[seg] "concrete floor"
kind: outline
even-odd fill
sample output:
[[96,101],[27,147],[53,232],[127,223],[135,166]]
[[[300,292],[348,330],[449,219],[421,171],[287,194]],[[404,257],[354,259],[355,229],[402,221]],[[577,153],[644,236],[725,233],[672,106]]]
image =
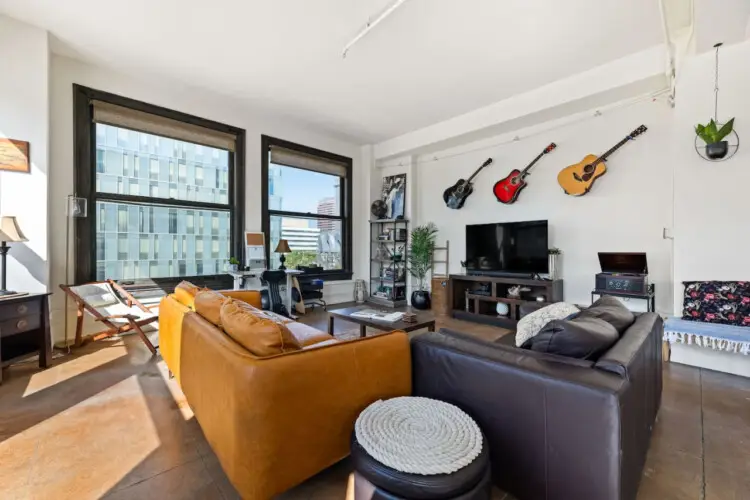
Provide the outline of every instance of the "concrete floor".
[[[133,336],[91,344],[68,355],[57,355],[51,368],[40,372],[33,362],[16,365],[7,370],[0,391],[0,499],[151,499],[238,499],[207,443],[177,384],[169,379],[162,359],[153,358],[139,339]],[[700,499],[721,500],[750,499],[750,379],[673,364],[665,365],[663,403],[639,492],[639,500]],[[346,460],[317,475],[281,497],[285,499],[344,499],[350,467]],[[445,319],[437,327],[448,327],[492,340],[505,332],[500,329]],[[317,311],[303,320],[322,329],[327,328],[325,312]],[[337,320],[337,331],[349,331],[357,326]],[[495,490],[494,499],[506,498],[505,494]]]

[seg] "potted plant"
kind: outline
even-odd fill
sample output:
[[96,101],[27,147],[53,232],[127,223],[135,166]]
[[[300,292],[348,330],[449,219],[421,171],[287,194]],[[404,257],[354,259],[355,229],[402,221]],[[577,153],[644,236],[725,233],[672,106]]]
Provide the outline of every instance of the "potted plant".
[[239,261],[236,257],[231,257],[229,260],[229,271],[234,272],[238,271],[240,262]]
[[431,305],[430,297],[429,293],[426,289],[426,277],[432,266],[432,257],[434,252],[436,236],[438,230],[434,223],[428,223],[428,224],[417,227],[411,231],[411,243],[408,256],[409,270],[412,275],[417,279],[417,289],[412,292],[411,299],[411,305],[418,309],[429,309]]
[[728,142],[723,140],[728,135],[733,131],[734,117],[720,128],[713,118],[708,125],[704,125],[700,124],[696,125],[695,130],[696,134],[706,143],[705,149],[707,157],[711,159],[720,159],[725,157],[728,152]]

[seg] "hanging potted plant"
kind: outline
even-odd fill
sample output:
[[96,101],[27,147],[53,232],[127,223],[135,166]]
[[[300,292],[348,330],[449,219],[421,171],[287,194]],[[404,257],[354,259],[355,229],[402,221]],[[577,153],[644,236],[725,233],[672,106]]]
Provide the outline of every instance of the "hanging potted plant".
[[706,156],[711,159],[722,159],[728,154],[728,142],[723,140],[728,135],[733,131],[734,117],[724,124],[720,129],[713,118],[707,125],[698,124],[695,128],[696,133],[706,144],[705,148]]
[[426,282],[426,277],[432,266],[432,257],[434,252],[437,228],[432,222],[425,225],[419,226],[411,231],[411,243],[408,256],[409,270],[412,275],[417,279],[417,289],[412,292],[411,297],[411,304],[414,308],[425,310],[431,307],[430,295],[425,286]]

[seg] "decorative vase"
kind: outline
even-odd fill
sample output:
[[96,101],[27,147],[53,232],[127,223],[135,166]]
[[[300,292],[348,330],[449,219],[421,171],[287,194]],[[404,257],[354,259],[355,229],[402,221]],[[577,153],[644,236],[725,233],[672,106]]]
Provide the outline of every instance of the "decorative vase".
[[510,311],[509,306],[508,304],[500,302],[498,302],[496,306],[496,311],[499,316],[508,316]]
[[707,144],[705,147],[706,154],[708,158],[713,159],[722,159],[727,155],[728,151],[728,141],[722,141],[710,144]]
[[558,267],[559,261],[559,254],[549,254],[548,256],[549,270],[548,274],[550,279],[554,280],[559,278],[559,271]]
[[356,279],[354,287],[354,299],[357,303],[361,303],[365,302],[366,296],[366,287],[364,279]]
[[430,295],[428,291],[424,290],[414,290],[411,295],[411,306],[417,309],[421,310],[425,310],[430,309],[431,305]]
[[228,268],[230,272],[237,272],[238,270],[238,265],[236,264],[229,264],[229,266]]

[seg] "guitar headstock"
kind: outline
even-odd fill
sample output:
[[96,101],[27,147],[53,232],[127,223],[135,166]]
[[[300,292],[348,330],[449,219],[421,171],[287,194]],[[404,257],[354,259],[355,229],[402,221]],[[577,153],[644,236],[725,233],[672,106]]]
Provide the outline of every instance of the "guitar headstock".
[[558,146],[553,142],[552,141],[544,150],[544,154],[546,154],[550,152],[556,148]]
[[647,131],[647,127],[645,125],[641,125],[636,129],[632,131],[629,135],[629,139],[634,139],[646,131]]

